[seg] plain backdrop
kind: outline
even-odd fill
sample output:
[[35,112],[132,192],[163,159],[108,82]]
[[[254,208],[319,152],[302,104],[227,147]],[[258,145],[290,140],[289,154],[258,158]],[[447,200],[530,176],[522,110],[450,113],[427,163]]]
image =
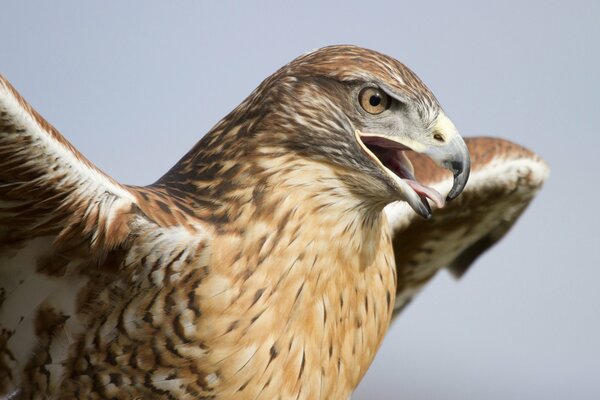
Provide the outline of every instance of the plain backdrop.
[[552,169],[550,180],[508,237],[481,258],[462,280],[455,281],[442,271],[393,326],[354,399],[600,399],[600,219],[598,215],[600,131],[600,1],[497,1],[293,2],[110,1],[26,1],[0,2],[0,70],[38,111],[52,123],[95,164],[120,181],[133,184],[150,184],[172,166],[208,129],[249,94],[269,74],[303,52],[329,44],[350,43],[372,48],[393,56],[410,66],[430,87],[464,136],[489,135],[507,138],[533,149],[547,160]]

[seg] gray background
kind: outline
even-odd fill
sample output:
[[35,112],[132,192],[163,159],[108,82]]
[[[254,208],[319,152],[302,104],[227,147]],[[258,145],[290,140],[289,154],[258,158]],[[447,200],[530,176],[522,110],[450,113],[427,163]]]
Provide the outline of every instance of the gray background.
[[123,183],[150,184],[178,160],[213,124],[241,101],[262,79],[302,52],[328,44],[354,43],[390,54],[411,66],[431,88],[464,135],[493,135],[511,139],[540,153],[553,167],[550,181],[509,236],[481,259],[462,281],[456,282],[442,272],[393,327],[354,399],[600,399],[600,277],[598,195],[600,28],[600,2],[493,2],[370,2],[304,3],[262,2],[241,5],[228,3],[133,1],[15,1],[0,3],[0,70],[36,108],[96,164]]

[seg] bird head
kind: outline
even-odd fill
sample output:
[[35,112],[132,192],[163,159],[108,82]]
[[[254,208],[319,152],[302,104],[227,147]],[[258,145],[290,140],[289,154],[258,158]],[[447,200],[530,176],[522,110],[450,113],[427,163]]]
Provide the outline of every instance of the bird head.
[[343,45],[322,48],[300,56],[265,80],[239,108],[237,114],[240,120],[248,120],[257,115],[264,116],[254,126],[253,142],[271,149],[277,148],[334,166],[341,181],[364,202],[381,206],[397,200],[405,200],[421,217],[430,218],[431,212],[428,198],[441,208],[444,204],[444,197],[435,190],[417,182],[412,165],[405,153],[411,151],[427,155],[437,164],[452,171],[454,175],[454,183],[445,200],[452,200],[460,194],[466,185],[470,169],[470,159],[467,147],[454,125],[445,114],[433,94],[411,70],[397,60],[377,52],[354,46]]
[[[470,170],[470,159],[468,149],[451,120],[446,116],[433,94],[411,70],[397,60],[377,52],[353,46],[330,46],[306,54],[298,58],[283,69],[285,75],[304,82],[307,86],[295,100],[305,98],[308,105],[303,112],[310,114],[310,110],[332,113],[326,120],[333,121],[329,131],[342,131],[346,134],[335,147],[335,141],[323,145],[322,149],[337,162],[348,168],[367,172],[376,182],[363,186],[364,190],[375,189],[374,196],[384,195],[390,200],[406,200],[419,215],[428,218],[431,213],[427,198],[431,199],[438,207],[443,207],[444,199],[438,192],[417,182],[414,176],[413,167],[404,152],[411,151],[428,155],[437,165],[451,170],[454,175],[454,184],[445,199],[452,200],[460,194],[466,185]],[[328,128],[325,124],[312,133],[317,135]],[[314,100],[319,96],[312,90],[319,90],[322,100]],[[379,187],[382,183],[387,187],[383,190]]]

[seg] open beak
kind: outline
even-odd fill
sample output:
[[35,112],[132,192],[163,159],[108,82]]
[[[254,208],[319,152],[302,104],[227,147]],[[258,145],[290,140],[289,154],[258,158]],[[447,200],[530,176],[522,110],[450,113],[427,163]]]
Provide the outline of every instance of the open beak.
[[465,188],[470,172],[470,157],[467,146],[461,136],[455,135],[452,140],[443,146],[439,147],[429,147],[422,153],[429,157],[439,166],[447,169],[452,172],[454,177],[453,181],[453,185],[445,200],[450,201],[456,198]]
[[[427,199],[431,200],[438,208],[444,207],[446,201],[450,201],[456,198],[465,188],[470,172],[470,158],[467,146],[461,136],[457,134],[453,125],[454,132],[445,136],[449,138],[444,144],[426,146],[419,142],[408,141],[395,137],[363,133],[357,130],[355,133],[358,141],[369,156],[394,179],[405,201],[423,218],[430,219],[432,211]],[[439,192],[418,182],[415,177],[413,167],[405,153],[408,149],[428,156],[439,166],[450,170],[454,175],[453,185],[445,199]]]

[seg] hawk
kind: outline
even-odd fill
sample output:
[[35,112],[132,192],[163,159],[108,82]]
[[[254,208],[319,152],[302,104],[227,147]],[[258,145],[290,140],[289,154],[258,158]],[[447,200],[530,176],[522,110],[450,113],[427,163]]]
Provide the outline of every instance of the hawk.
[[527,150],[506,141],[486,138],[463,140],[428,88],[403,64],[380,53],[352,46],[331,46],[302,55],[270,76],[245,100],[217,124],[165,175],[148,187],[124,186],[105,174],[78,152],[58,131],[33,110],[3,77],[0,81],[0,392],[9,398],[146,399],[348,399],[372,361],[391,320],[438,270],[446,266],[459,277],[479,254],[504,235],[535,194],[548,174],[544,162]]

